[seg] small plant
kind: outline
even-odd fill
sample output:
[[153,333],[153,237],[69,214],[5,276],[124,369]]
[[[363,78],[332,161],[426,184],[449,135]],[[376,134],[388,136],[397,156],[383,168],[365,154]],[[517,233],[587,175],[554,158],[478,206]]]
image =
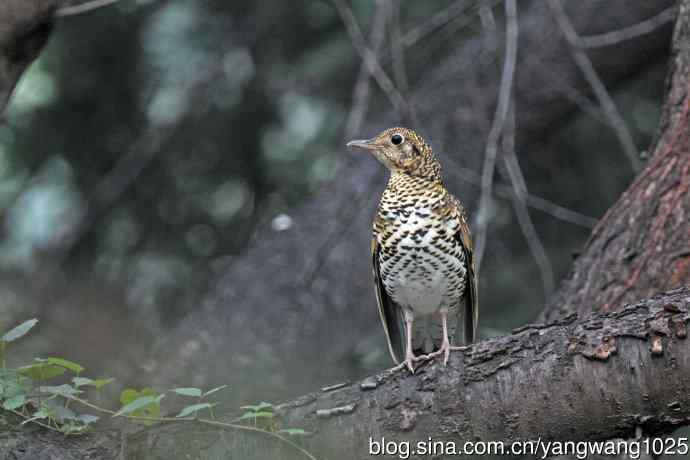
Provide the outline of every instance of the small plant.
[[[180,387],[158,393],[152,388],[135,389],[127,388],[120,393],[120,407],[116,410],[107,409],[99,403],[95,403],[83,396],[87,391],[94,392],[100,402],[102,388],[113,382],[113,378],[92,379],[81,375],[86,369],[78,363],[59,357],[37,358],[30,364],[15,368],[8,368],[6,358],[8,345],[25,335],[39,322],[35,318],[22,323],[0,337],[0,407],[22,418],[22,425],[33,423],[53,431],[57,431],[67,435],[77,435],[89,431],[101,417],[92,413],[77,413],[70,405],[80,405],[101,416],[120,417],[149,425],[162,422],[194,422],[215,426],[223,429],[260,432],[288,444],[301,452],[309,459],[316,460],[311,454],[287,437],[308,435],[306,431],[299,428],[281,427],[275,415],[273,405],[267,402],[242,407],[243,415],[231,422],[218,421],[213,410],[219,404],[208,399],[228,386],[224,385],[206,391],[193,387]],[[191,398],[194,403],[184,406],[175,417],[161,417],[161,403],[167,393],[173,393],[185,398]],[[48,386],[47,381],[66,374],[70,377],[69,383]]]
[[241,409],[245,411],[237,420],[238,421],[246,420],[252,422],[255,427],[262,424],[275,430],[279,433],[285,434],[291,436],[303,436],[311,434],[300,428],[279,428],[275,421],[274,406],[270,403],[263,401],[256,405],[249,405],[241,406]]
[[192,416],[196,417],[198,412],[203,411],[208,411],[210,418],[215,419],[213,408],[218,403],[210,403],[204,400],[209,396],[228,387],[225,384],[212,389],[204,393],[201,389],[193,387],[176,388],[171,390],[169,390],[179,395],[194,398],[196,398],[198,402],[194,404],[186,406],[176,415],[176,418],[182,418]]

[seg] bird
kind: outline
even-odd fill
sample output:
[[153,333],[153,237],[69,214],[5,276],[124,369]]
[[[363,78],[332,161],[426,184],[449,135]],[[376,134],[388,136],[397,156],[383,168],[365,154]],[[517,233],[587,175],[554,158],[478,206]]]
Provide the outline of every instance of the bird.
[[[387,168],[390,174],[373,221],[373,235],[371,243],[372,268],[379,314],[387,340],[389,352],[396,365],[393,369],[408,368],[414,375],[416,362],[443,356],[443,364],[447,365],[450,352],[464,347],[451,346],[449,335],[449,320],[455,318],[455,337],[460,338],[458,323],[464,315],[464,344],[468,345],[475,341],[478,325],[478,285],[473,256],[472,240],[465,211],[460,201],[447,190],[443,182],[441,166],[430,147],[419,134],[409,128],[395,127],[386,130],[371,139],[349,141],[346,146],[367,150]],[[460,304],[464,304],[464,314],[460,314]]]

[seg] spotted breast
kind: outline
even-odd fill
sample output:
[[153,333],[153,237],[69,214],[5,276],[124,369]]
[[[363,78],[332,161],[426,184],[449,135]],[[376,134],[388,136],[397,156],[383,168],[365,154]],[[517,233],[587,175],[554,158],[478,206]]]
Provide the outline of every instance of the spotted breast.
[[442,308],[447,308],[451,326],[450,335],[455,335],[454,327],[459,304],[466,286],[467,274],[466,260],[461,242],[455,236],[459,230],[461,216],[450,213],[454,198],[441,186],[431,187],[425,179],[400,174],[392,176],[388,186],[383,194],[374,224],[374,234],[380,247],[379,258],[381,281],[394,302],[420,319],[415,324],[412,340],[413,348],[428,353],[439,347],[442,339],[441,324],[431,316]]

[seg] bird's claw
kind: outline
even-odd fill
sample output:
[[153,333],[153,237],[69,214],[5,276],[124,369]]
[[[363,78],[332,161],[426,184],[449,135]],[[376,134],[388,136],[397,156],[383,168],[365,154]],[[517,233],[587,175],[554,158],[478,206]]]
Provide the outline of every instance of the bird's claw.
[[416,356],[412,354],[406,357],[406,359],[394,367],[389,370],[392,372],[396,372],[405,368],[406,368],[413,374],[415,373],[415,369],[414,364],[419,361],[425,361],[427,355]]
[[442,354],[444,355],[444,359],[443,363],[446,367],[450,352],[450,347],[443,347],[438,350],[434,352],[424,355],[423,354],[423,359],[426,360],[432,360],[441,355]]
[[446,366],[449,359],[450,353],[452,351],[464,351],[470,348],[467,346],[452,346],[448,343],[444,343],[440,349],[431,353],[417,357],[420,359],[427,360],[431,360],[441,355],[444,355],[443,365]]

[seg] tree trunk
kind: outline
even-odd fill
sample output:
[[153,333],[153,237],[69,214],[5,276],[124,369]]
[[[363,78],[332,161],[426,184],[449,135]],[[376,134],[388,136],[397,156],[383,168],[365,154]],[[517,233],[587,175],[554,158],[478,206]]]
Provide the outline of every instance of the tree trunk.
[[571,312],[612,311],[627,303],[667,289],[690,284],[690,39],[689,2],[680,2],[679,17],[673,39],[667,93],[656,141],[649,151],[654,153],[645,168],[596,226],[571,272],[543,313],[544,320],[550,321]]

